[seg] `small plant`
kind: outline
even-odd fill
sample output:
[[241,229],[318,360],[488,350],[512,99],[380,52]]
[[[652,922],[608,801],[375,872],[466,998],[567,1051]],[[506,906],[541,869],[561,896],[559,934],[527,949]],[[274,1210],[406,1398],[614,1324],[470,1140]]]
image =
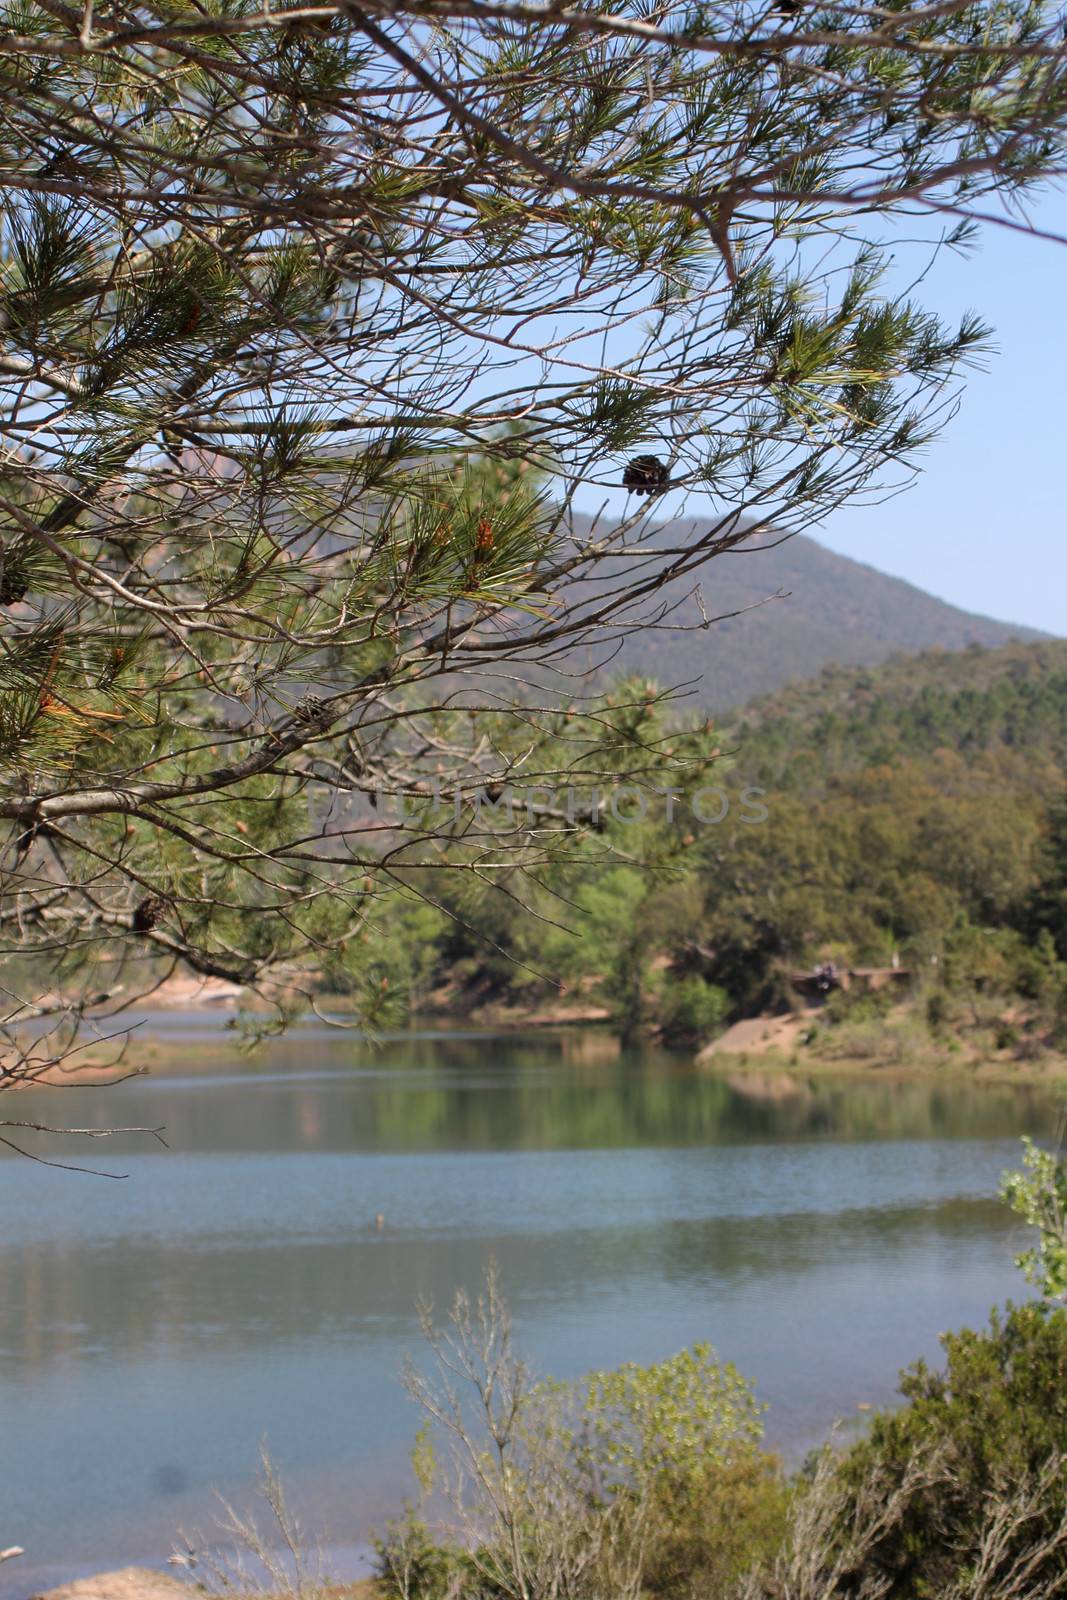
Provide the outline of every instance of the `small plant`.
[[1067,1301],[1067,1166],[1059,1155],[1039,1149],[1031,1139],[1023,1138],[1023,1170],[1005,1174],[999,1191],[1015,1213],[1038,1232],[1037,1243],[1016,1258],[1016,1264],[1048,1301]]
[[175,1564],[197,1572],[199,1592],[213,1596],[252,1600],[269,1593],[273,1600],[321,1600],[330,1587],[319,1546],[309,1546],[306,1532],[288,1504],[278,1468],[265,1445],[261,1449],[261,1466],[258,1484],[259,1497],[268,1514],[266,1527],[261,1526],[254,1513],[240,1510],[220,1496],[221,1515],[210,1537],[182,1538],[183,1548],[171,1558]]
[[860,988],[839,988],[831,992],[824,1007],[824,1016],[831,1025],[839,1025],[847,1022],[857,1024],[882,1022],[892,1008],[894,996],[887,990],[867,990]]
[[[535,1381],[513,1346],[510,1319],[493,1270],[476,1302],[460,1293],[443,1328],[423,1316],[436,1370],[428,1377],[409,1367],[407,1384],[430,1424],[419,1435],[415,1462],[422,1497],[378,1544],[380,1582],[388,1600],[643,1600],[686,1600],[697,1593],[720,1594],[755,1560],[772,1556],[783,1531],[787,1494],[775,1459],[759,1449],[762,1410],[742,1376],[702,1344],[648,1367],[631,1364],[569,1382]],[[448,1509],[436,1539],[427,1529],[422,1507],[434,1497]]]
[[720,1363],[710,1345],[701,1343],[661,1362],[643,1367],[630,1362],[615,1370],[594,1372],[574,1382],[541,1384],[536,1398],[558,1400],[564,1413],[576,1411],[581,1420],[579,1434],[571,1443],[576,1455],[599,1477],[605,1493],[616,1494],[643,1481],[673,1493],[684,1492],[701,1483],[739,1453],[760,1442],[763,1407],[755,1400],[750,1386],[731,1363]]

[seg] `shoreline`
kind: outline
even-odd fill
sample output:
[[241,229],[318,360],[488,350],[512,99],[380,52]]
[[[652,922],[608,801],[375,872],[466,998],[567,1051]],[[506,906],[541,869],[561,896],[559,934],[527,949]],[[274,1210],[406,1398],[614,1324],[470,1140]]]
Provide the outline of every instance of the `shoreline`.
[[[28,1600],[190,1600],[205,1593],[201,1584],[176,1577],[163,1566],[144,1563],[109,1568],[68,1579],[50,1588],[30,1588]],[[350,1579],[327,1580],[319,1591],[325,1600],[377,1600],[382,1588],[373,1577],[358,1577]],[[270,1592],[265,1586],[263,1593],[265,1600]],[[27,1591],[17,1590],[23,1596]]]
[[[806,1050],[790,1053],[780,1050],[667,1049],[648,1040],[664,1060],[706,1077],[752,1081],[761,1077],[800,1084],[807,1080],[837,1079],[871,1083],[930,1082],[978,1086],[1056,1089],[1067,1084],[1067,1057],[1052,1052],[1028,1061],[991,1057],[960,1058],[929,1053],[909,1057],[829,1055]],[[482,1019],[467,1017],[415,1016],[410,1030],[393,1030],[372,1047],[379,1050],[412,1034],[446,1039],[458,1032],[487,1039],[560,1034],[582,1042],[582,1056],[602,1060],[623,1055],[623,1048],[616,1034],[604,1027],[602,1019],[548,1016]],[[135,1071],[140,1075],[166,1074],[176,1068],[201,1074],[225,1065],[237,1047],[226,1035],[226,1018],[215,1012],[220,1027],[205,1027],[194,1037],[173,1038],[146,1025],[135,1036],[141,1041]],[[78,1070],[78,1081],[87,1087],[111,1082],[131,1071],[130,1059],[113,1067],[89,1060]],[[48,1087],[51,1080],[42,1077],[36,1086]],[[292,1032],[300,1034],[299,1021]]]
[[[845,1039],[839,1052],[827,1046],[826,1034],[814,1048],[803,1036],[818,1020],[820,1007],[805,1007],[798,1010],[743,1019],[706,1044],[669,1048],[650,1035],[645,1044],[707,1075],[749,1077],[761,1074],[787,1079],[836,1078],[883,1082],[929,1080],[1008,1086],[1052,1087],[1067,1082],[1067,1054],[1045,1048],[1027,1058],[1006,1050],[989,1053],[956,1032],[942,1042],[909,1048],[896,1036],[890,1019],[860,1053],[850,1053]],[[147,997],[128,1001],[132,1044],[122,1061],[105,1062],[88,1052],[77,1072],[77,1080],[86,1086],[112,1082],[132,1069],[139,1074],[170,1070],[179,1051],[184,1066],[201,1072],[237,1047],[227,1036],[245,991],[220,979],[172,977]],[[445,1037],[459,1029],[488,1037],[559,1032],[597,1042],[596,1055],[621,1053],[623,1048],[606,1007],[576,999],[570,1003],[517,1006],[494,1002],[478,1005],[446,1005],[432,999],[410,1013],[408,1027],[388,1031],[382,1041],[420,1031]],[[162,1023],[185,1015],[196,1022],[196,1037],[175,1040]],[[345,1016],[346,996],[317,996],[320,1011]],[[21,1088],[71,1082],[67,1074],[46,1075]],[[121,1034],[124,1011],[105,1011]],[[296,1020],[294,1031],[315,1022],[314,1015]],[[148,1059],[131,1063],[133,1052]]]
[[1055,1056],[1042,1061],[1024,1063],[993,1059],[970,1061],[949,1061],[933,1056],[904,1061],[850,1057],[828,1057],[811,1054],[798,1058],[772,1052],[760,1054],[719,1052],[712,1058],[697,1062],[702,1071],[714,1076],[739,1077],[764,1075],[796,1080],[842,1078],[871,1082],[901,1082],[934,1081],[993,1087],[1048,1088],[1067,1084],[1067,1057]]

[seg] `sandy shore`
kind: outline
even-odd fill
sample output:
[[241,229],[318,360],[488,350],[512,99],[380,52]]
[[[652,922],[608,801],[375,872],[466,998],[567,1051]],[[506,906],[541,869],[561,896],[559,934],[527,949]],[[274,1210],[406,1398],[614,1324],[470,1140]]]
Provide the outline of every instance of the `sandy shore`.
[[[205,1592],[201,1587],[153,1568],[135,1566],[85,1577],[33,1596],[30,1600],[192,1600]],[[327,1600],[373,1600],[380,1592],[373,1580],[359,1580],[350,1584],[326,1585],[321,1592]]]

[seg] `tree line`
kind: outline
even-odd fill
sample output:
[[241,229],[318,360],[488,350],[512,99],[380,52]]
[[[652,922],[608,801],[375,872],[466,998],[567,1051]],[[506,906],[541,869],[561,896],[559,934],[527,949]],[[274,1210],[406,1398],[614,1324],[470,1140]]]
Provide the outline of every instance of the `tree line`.
[[[490,996],[531,1003],[565,991],[601,1001],[625,1033],[651,1027],[680,1040],[708,1036],[729,1019],[791,1004],[790,974],[820,961],[912,969],[934,1015],[962,995],[1025,1001],[1041,1036],[1062,1038],[1067,964],[1067,646],[1052,644],[902,658],[873,671],[832,669],[811,685],[792,686],[740,713],[732,725],[686,724],[648,689],[630,683],[613,696],[653,749],[697,752],[671,819],[658,810],[639,821],[605,815],[599,830],[586,829],[565,863],[503,898],[445,875],[439,912],[413,911],[412,933],[399,937],[395,974],[423,996],[450,977],[456,1005]],[[767,817],[757,824],[735,805],[718,824],[699,824],[684,801],[694,786],[711,781],[732,797],[758,790]],[[408,943],[418,951],[403,977]]]

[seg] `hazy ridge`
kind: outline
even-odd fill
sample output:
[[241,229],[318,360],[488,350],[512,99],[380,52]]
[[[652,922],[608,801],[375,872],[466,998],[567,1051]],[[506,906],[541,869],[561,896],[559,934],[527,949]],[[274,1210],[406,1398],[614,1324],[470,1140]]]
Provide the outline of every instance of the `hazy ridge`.
[[[935,647],[951,653],[973,644],[989,648],[1048,637],[1037,630],[966,612],[869,566],[830,551],[809,537],[798,535],[778,544],[765,535],[711,561],[699,576],[699,592],[707,617],[743,611],[704,630],[693,577],[668,583],[662,598],[675,608],[670,621],[690,631],[661,628],[637,632],[625,639],[609,670],[642,674],[665,686],[692,684],[692,700],[715,711],[736,707],[794,680],[815,679],[827,665],[874,666],[899,653],[915,654]],[[681,543],[695,523],[671,522],[656,533],[656,543]]]

